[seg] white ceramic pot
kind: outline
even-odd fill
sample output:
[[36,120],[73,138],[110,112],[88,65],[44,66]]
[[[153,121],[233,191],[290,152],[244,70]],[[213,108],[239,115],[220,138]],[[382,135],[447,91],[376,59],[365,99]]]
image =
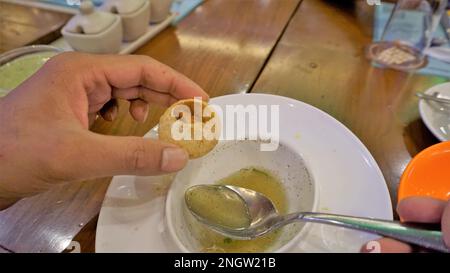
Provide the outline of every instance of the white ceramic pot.
[[150,16],[150,2],[147,0],[106,0],[102,6],[101,9],[112,13],[117,14],[121,17],[123,29],[123,40],[126,42],[134,41],[141,36],[146,32],[149,26]]
[[151,6],[151,15],[150,17],[151,23],[158,23],[163,21],[170,15],[170,11],[173,1],[174,0],[150,0]]
[[122,30],[122,24],[120,16],[100,11],[96,11],[91,1],[83,1],[80,6],[80,13],[74,17],[66,24],[62,30],[62,34],[65,39],[74,50],[84,52],[101,54],[118,53],[121,47],[123,35]]

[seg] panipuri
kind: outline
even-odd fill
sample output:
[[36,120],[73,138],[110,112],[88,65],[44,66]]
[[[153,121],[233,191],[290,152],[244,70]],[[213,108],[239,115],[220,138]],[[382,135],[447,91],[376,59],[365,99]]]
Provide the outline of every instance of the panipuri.
[[169,107],[160,118],[158,131],[160,140],[174,144],[184,149],[188,152],[190,160],[201,157],[212,151],[217,144],[220,132],[220,124],[219,119],[211,106],[209,106],[206,102],[199,99],[187,99],[178,101]]

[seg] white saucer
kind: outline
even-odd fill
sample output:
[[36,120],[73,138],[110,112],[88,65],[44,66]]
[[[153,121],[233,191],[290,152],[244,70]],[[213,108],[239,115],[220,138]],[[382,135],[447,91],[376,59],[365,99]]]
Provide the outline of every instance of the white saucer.
[[[211,99],[211,103],[223,107],[231,104],[280,105],[280,142],[288,142],[297,150],[301,151],[301,155],[307,164],[320,193],[318,211],[384,219],[392,219],[392,208],[388,190],[380,169],[367,149],[346,127],[324,112],[302,102],[279,96],[259,94],[236,94]],[[153,177],[118,176],[114,178],[108,190],[99,216],[96,239],[96,252],[179,252],[169,234],[165,218],[165,198],[173,176]],[[293,248],[292,252],[358,252],[361,245],[376,237],[370,234],[319,224],[312,224],[311,229],[306,239]],[[145,137],[154,137],[155,133],[151,130]]]
[[[441,141],[446,141],[450,140],[450,104],[446,105],[446,104],[424,100],[420,100],[419,105],[419,109],[421,117],[425,124],[432,133]],[[450,82],[445,83],[434,86],[426,91],[425,93],[431,95],[436,92],[440,93],[439,97],[450,99]]]

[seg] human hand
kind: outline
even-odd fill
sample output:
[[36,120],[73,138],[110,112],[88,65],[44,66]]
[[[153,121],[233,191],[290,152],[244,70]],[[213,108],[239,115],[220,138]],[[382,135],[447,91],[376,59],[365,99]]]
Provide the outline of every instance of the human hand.
[[[411,197],[403,200],[397,205],[397,211],[403,222],[428,223],[440,223],[444,241],[450,250],[450,202],[447,202],[427,197]],[[383,238],[378,240],[381,252],[388,253],[410,253],[414,251],[413,247],[407,244],[388,238]],[[361,252],[371,252],[373,244],[367,244],[362,247]]]
[[0,209],[24,197],[42,192],[61,182],[76,181],[99,177],[128,174],[133,175],[155,175],[177,171],[184,167],[188,159],[187,152],[171,144],[136,137],[105,136],[88,131],[89,124],[99,111],[106,120],[113,120],[117,114],[115,99],[125,99],[131,101],[129,111],[134,119],[142,122],[147,118],[149,102],[167,106],[178,100],[198,96],[208,99],[208,95],[195,83],[168,67],[148,57],[132,55],[126,56],[104,55],[100,56],[78,53],[63,53],[49,60],[38,72],[0,101]]

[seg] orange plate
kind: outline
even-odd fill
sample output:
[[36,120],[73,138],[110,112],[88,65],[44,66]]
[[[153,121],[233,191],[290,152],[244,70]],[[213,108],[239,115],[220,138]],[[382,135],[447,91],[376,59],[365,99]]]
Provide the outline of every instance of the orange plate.
[[408,165],[401,178],[398,194],[398,199],[399,201],[407,197],[414,196],[427,196],[432,197],[446,201],[450,199],[450,141],[446,141],[432,146],[419,153]]

